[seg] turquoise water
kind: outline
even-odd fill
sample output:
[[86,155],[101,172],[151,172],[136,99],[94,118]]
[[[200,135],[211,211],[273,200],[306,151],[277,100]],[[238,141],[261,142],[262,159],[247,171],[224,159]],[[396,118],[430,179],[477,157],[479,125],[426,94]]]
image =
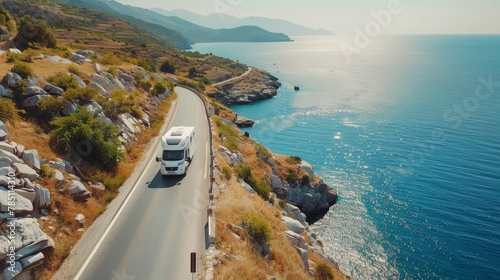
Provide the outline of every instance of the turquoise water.
[[[195,45],[194,50],[209,52],[267,70],[278,77],[283,84],[276,98],[233,108],[238,114],[256,120],[256,126],[247,130],[256,139],[277,153],[297,155],[313,164],[318,174],[339,192],[340,200],[324,218],[312,226],[325,243],[325,251],[336,259],[345,272],[360,279],[500,279],[500,36],[380,36],[347,61],[340,47],[342,42],[353,42],[349,36],[326,36],[322,37],[297,37],[293,43],[223,43]],[[495,84],[485,87],[480,80],[488,80],[490,75]],[[295,84],[301,87],[299,92],[292,91]]]

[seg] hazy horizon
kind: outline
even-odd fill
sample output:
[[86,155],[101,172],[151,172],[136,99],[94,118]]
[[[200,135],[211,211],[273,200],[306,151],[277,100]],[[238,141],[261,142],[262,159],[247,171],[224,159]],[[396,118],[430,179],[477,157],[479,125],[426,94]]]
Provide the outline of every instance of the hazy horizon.
[[[355,34],[357,28],[364,30],[372,22],[379,21],[382,34],[500,34],[500,2],[495,0],[484,0],[476,2],[465,0],[443,0],[438,2],[430,0],[413,1],[409,0],[374,0],[367,3],[360,0],[349,1],[333,0],[314,0],[307,2],[291,3],[284,0],[276,0],[270,2],[259,0],[250,1],[238,0],[218,0],[204,1],[200,0],[186,1],[171,1],[145,0],[138,2],[131,0],[116,0],[120,3],[144,8],[161,8],[167,10],[183,9],[203,15],[218,13],[239,18],[253,16],[258,16],[286,20],[315,29],[322,28],[338,34]],[[380,15],[378,21],[376,15]]]

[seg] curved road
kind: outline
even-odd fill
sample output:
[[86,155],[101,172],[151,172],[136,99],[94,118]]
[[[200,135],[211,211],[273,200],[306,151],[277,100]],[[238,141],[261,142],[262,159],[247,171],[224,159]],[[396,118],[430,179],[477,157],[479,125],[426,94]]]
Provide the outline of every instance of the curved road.
[[[151,280],[182,279],[192,279],[193,275],[190,272],[190,252],[197,252],[197,278],[203,269],[201,258],[205,253],[205,229],[207,218],[207,213],[209,178],[209,131],[204,105],[200,98],[187,89],[177,87],[178,99],[178,107],[171,126],[194,126],[197,140],[196,153],[185,177],[163,177],[159,172],[160,164],[155,161],[153,157],[149,159],[137,182],[86,261],[80,268],[74,279],[105,280],[147,279]],[[161,156],[160,144],[155,143],[156,147],[153,156]]]

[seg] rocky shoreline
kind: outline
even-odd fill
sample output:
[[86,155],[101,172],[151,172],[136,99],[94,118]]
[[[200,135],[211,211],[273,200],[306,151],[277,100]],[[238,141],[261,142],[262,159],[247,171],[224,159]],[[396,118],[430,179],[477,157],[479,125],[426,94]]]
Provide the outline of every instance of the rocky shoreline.
[[214,98],[227,106],[238,104],[246,104],[257,101],[271,98],[277,95],[277,91],[281,84],[278,80],[278,78],[264,71],[256,69],[254,69],[243,79],[237,79],[233,81],[222,84],[208,91],[207,95],[212,98]]
[[[325,213],[337,202],[338,194],[326,184],[315,174],[313,166],[303,160],[291,165],[295,167],[294,172],[306,178],[314,178],[309,181],[304,179],[293,182],[283,173],[282,169],[283,156],[272,154],[265,155],[259,152],[256,156],[271,169],[271,173],[264,177],[272,188],[271,196],[280,200],[279,204],[281,208],[280,218],[287,230],[282,232],[298,253],[303,266],[310,277],[314,277],[316,264],[312,259],[311,254],[319,256],[322,262],[328,262],[331,266],[340,271],[338,263],[324,252],[322,243],[310,226],[308,218]],[[248,164],[244,155],[239,151],[232,152],[223,145],[219,145],[218,152],[230,166],[236,167],[241,164]],[[229,224],[227,230],[238,239],[242,239],[249,234],[243,224],[235,225]],[[252,244],[260,256],[266,259],[271,255],[272,249],[267,244],[253,240]],[[228,188],[220,178],[225,177],[219,169],[216,173],[216,186],[217,192],[225,192]],[[256,191],[242,179],[237,179],[237,184],[251,195],[256,195]],[[219,253],[209,250],[207,254],[212,263],[216,259]],[[274,203],[266,202],[269,207],[274,208]],[[352,279],[348,276],[344,275],[345,279]],[[214,272],[211,268],[209,276]],[[213,279],[211,276],[206,279]],[[209,267],[215,264],[211,263]]]
[[[326,184],[314,171],[313,166],[297,157],[293,157],[295,162],[285,167],[283,165],[283,160],[286,156],[258,152],[257,157],[272,171],[263,177],[271,187],[271,195],[280,200],[281,212],[279,217],[288,230],[283,233],[296,250],[309,277],[314,277],[316,264],[312,260],[311,254],[318,254],[324,262],[328,262],[331,266],[340,271],[338,263],[324,252],[322,243],[309,225],[328,212],[333,205],[337,203],[338,196],[337,192]],[[214,98],[226,105],[245,104],[274,97],[280,85],[276,77],[262,71],[255,77],[246,77],[230,83],[222,85],[220,90],[209,93],[209,96]],[[221,137],[222,143],[218,148],[219,154],[223,156],[230,166],[236,167],[240,164],[246,164],[245,156],[239,151],[233,152],[224,146],[225,138]],[[254,243],[254,247],[265,259],[269,254],[270,249],[263,244]],[[237,183],[250,194],[254,196],[255,190],[240,178]],[[239,233],[245,231],[241,225],[232,225],[229,230],[233,235],[242,237]],[[228,189],[222,183],[221,191]],[[272,92],[271,96],[263,93],[263,92]],[[344,274],[345,279],[353,279]],[[253,87],[254,83],[262,86]],[[271,203],[267,202],[268,206],[273,207]],[[240,118],[237,114],[235,119]]]

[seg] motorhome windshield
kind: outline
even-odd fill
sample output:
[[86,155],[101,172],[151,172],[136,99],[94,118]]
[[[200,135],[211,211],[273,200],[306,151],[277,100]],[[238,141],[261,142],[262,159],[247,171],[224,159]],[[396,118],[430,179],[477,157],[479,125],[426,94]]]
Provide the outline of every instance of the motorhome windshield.
[[164,150],[163,153],[162,159],[165,161],[179,161],[184,159],[184,150],[170,151]]

